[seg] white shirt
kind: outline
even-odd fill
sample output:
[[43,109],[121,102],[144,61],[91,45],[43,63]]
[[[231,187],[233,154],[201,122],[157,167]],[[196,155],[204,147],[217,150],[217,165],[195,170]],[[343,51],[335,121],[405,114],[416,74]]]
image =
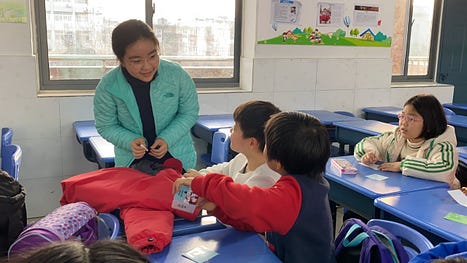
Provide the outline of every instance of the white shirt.
[[244,172],[244,168],[246,167],[247,163],[247,159],[244,154],[238,153],[233,159],[228,162],[217,164],[206,168],[199,171],[202,175],[209,173],[218,173],[226,175],[232,177],[235,182],[239,183],[246,184],[251,187],[254,186],[265,187],[263,188],[271,187],[281,176],[281,175],[269,168],[267,164],[265,163],[255,169],[254,171]]

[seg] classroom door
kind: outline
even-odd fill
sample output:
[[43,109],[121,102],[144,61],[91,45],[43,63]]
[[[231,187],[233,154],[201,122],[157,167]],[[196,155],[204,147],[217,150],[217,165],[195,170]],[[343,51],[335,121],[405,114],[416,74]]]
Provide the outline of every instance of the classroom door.
[[438,67],[436,79],[438,83],[450,84],[455,85],[453,102],[460,103],[467,103],[467,20],[465,17],[467,13],[467,0],[444,0],[443,7],[442,21]]

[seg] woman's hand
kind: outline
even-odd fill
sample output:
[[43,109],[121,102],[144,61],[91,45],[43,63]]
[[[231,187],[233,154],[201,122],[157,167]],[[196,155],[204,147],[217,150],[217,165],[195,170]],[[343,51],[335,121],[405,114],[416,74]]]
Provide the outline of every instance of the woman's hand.
[[387,163],[382,163],[379,167],[380,170],[385,171],[397,172],[401,172],[400,166],[401,164],[401,162],[385,162]]
[[163,157],[164,157],[168,150],[168,146],[166,142],[162,139],[161,138],[157,138],[152,146],[150,146],[149,150],[149,155],[153,156],[159,159],[160,159]]
[[146,142],[144,138],[142,137],[136,139],[131,142],[131,147],[132,153],[135,158],[136,159],[140,159],[144,156],[147,151]]
[[374,152],[368,152],[361,158],[361,162],[366,165],[370,165],[373,164],[378,161],[378,159]]
[[189,169],[185,174],[183,174],[184,177],[189,178],[193,178],[197,176],[202,175],[202,174],[198,172],[199,171],[193,169]]

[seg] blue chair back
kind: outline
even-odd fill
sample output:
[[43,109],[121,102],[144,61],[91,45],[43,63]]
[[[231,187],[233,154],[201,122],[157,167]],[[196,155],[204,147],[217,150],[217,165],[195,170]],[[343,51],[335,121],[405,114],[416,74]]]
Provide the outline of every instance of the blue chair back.
[[18,180],[19,176],[19,169],[21,164],[22,156],[22,152],[21,147],[15,144],[9,144],[11,145],[2,146],[2,156],[1,169],[5,171],[12,177],[16,180]]
[[213,138],[211,157],[211,162],[215,164],[229,161],[228,159],[228,155],[230,147],[230,129],[219,129],[218,131],[214,133]]
[[[414,229],[410,227],[403,224],[397,222],[379,219],[372,219],[366,224],[369,226],[374,226],[376,225],[382,227],[387,230],[395,236],[400,239],[404,247],[407,252],[410,260],[415,257],[415,256],[432,248],[433,248],[433,244],[423,235]],[[406,244],[409,243],[410,245]]]
[[446,116],[452,115],[456,115],[456,113],[452,110],[448,108],[444,107],[443,108]]
[[118,218],[112,214],[108,213],[99,213],[98,216],[98,239],[110,239],[112,240],[117,238],[119,234],[120,230],[120,224]]
[[13,132],[11,128],[2,128],[1,145],[2,148],[7,145],[10,145],[12,141]]

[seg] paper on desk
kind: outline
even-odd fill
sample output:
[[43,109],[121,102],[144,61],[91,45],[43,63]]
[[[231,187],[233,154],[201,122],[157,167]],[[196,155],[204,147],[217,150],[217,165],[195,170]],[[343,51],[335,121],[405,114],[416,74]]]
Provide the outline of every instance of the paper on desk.
[[386,180],[388,177],[382,175],[376,174],[372,174],[365,177],[367,177],[367,178],[375,180],[380,181]]
[[380,165],[384,162],[380,161],[377,161],[376,163],[372,164],[365,164],[361,162],[359,163],[363,166],[369,167],[370,168],[374,170],[379,170]]
[[467,224],[467,216],[451,212],[449,212],[444,218],[452,221],[464,224]]
[[455,190],[448,190],[448,192],[455,201],[461,205],[465,207],[467,207],[467,195],[466,195],[459,189]]
[[201,246],[194,248],[187,252],[181,255],[193,261],[198,263],[202,263],[205,262],[218,255],[218,253],[209,249],[204,246]]

